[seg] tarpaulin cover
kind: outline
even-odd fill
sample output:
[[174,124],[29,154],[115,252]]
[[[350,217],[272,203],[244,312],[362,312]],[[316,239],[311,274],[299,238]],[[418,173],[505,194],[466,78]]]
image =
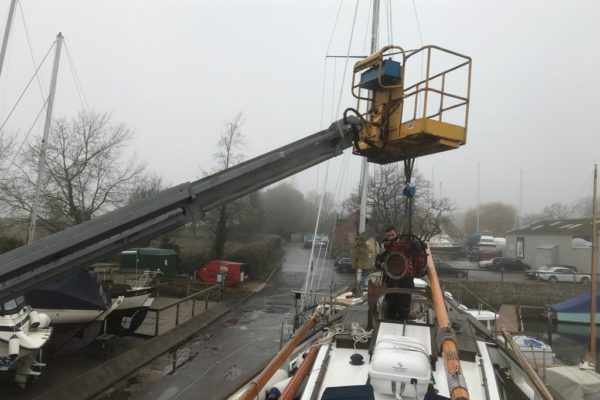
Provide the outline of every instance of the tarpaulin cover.
[[[550,305],[553,310],[557,312],[571,312],[590,313],[590,294],[591,293],[587,292],[569,299],[562,302]],[[596,309],[600,311],[600,298],[599,293],[596,293]]]
[[600,375],[593,371],[581,369],[575,366],[561,366],[546,368],[546,379],[556,400],[593,400],[600,399]]
[[350,386],[330,387],[326,388],[320,400],[375,400],[373,386],[369,385],[354,385]]
[[56,309],[105,309],[109,303],[109,297],[103,292],[101,287],[95,279],[85,270],[80,270],[74,273],[54,280],[46,284],[39,288],[33,290],[26,295],[27,301],[33,308]]

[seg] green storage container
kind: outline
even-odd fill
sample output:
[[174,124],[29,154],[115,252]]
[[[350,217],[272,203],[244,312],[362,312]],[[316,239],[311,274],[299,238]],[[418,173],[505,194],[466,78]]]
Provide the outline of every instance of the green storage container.
[[136,249],[132,249],[121,252],[119,258],[120,269],[129,269],[133,270],[137,268],[140,271],[147,270],[154,271],[159,270],[164,274],[163,277],[174,277],[177,273],[177,254],[173,249],[150,248],[140,248]]

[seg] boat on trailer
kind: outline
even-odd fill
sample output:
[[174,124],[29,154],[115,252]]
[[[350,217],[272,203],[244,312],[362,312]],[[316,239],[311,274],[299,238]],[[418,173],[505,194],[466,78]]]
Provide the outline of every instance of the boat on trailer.
[[121,297],[122,299],[121,303],[106,317],[105,334],[123,336],[133,334],[140,326],[143,322],[151,305],[155,299],[152,295],[156,289],[154,283],[156,277],[162,273],[159,271],[145,271],[142,275],[136,279],[134,285],[124,284],[117,284],[111,283],[104,286],[105,290],[109,292],[113,303],[118,302]]
[[47,347],[47,354],[55,357],[73,354],[94,341],[97,336],[101,333],[104,326],[106,317],[124,301],[122,296],[114,302],[92,276],[85,270],[81,270],[72,274],[58,278],[25,294],[27,301],[35,309],[50,316],[54,330],[53,335]]

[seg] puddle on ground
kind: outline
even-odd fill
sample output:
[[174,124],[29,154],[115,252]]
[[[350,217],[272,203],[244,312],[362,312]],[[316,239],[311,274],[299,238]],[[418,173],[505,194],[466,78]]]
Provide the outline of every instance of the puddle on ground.
[[242,373],[242,369],[238,366],[237,365],[233,365],[225,371],[224,370],[223,378],[227,381],[232,381],[239,377]]
[[194,346],[185,345],[162,355],[152,362],[151,369],[158,372],[161,376],[172,375],[183,365],[189,361],[193,360],[199,353],[191,349]]

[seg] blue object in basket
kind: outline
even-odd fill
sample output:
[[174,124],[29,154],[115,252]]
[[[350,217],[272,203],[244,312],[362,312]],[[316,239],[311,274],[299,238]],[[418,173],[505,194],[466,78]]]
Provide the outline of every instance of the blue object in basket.
[[380,65],[382,70],[381,75],[381,81],[383,85],[390,85],[397,84],[401,77],[401,67],[400,63],[392,60],[384,60],[382,64],[375,65],[361,74],[359,87],[369,90],[374,90],[380,87],[378,77]]

